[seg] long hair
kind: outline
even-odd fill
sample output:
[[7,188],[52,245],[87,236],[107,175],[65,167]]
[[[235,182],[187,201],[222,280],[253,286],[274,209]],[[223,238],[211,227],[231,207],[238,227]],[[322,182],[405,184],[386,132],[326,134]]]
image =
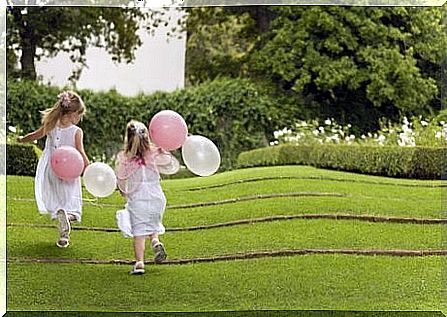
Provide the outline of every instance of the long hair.
[[57,102],[50,108],[41,111],[42,117],[41,123],[43,127],[43,130],[45,135],[51,131],[56,125],[59,119],[64,115],[76,112],[80,114],[85,114],[86,108],[80,96],[72,91],[66,91],[59,94]]
[[124,151],[125,155],[129,158],[139,158],[144,160],[145,153],[151,149],[151,145],[150,141],[147,127],[141,122],[135,120],[131,120],[127,125],[126,130],[124,144]]

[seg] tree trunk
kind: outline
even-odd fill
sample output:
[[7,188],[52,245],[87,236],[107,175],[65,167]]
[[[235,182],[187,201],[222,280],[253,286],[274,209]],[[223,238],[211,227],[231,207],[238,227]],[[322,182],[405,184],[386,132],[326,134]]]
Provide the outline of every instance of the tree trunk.
[[35,58],[36,47],[31,38],[22,38],[21,47],[22,45],[22,54],[20,59],[21,67],[21,76],[23,79],[27,79],[35,81],[37,77],[36,74],[34,58]]
[[20,7],[16,7],[10,9],[14,17],[17,26],[19,30],[20,37],[21,55],[20,61],[21,65],[21,78],[26,79],[33,80],[33,82],[37,78],[36,74],[35,65],[36,41],[34,31],[30,24],[22,14]]

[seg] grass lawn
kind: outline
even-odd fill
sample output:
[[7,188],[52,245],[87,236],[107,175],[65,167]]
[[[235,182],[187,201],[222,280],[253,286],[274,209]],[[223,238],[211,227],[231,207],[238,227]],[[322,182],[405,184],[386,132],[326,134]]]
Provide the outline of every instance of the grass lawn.
[[[132,242],[116,232],[115,211],[123,208],[124,200],[116,193],[107,198],[97,199],[84,191],[83,222],[74,226],[71,245],[68,249],[58,249],[55,245],[58,233],[54,222],[38,214],[34,200],[33,177],[7,176],[7,250],[8,254],[7,299],[8,310],[131,311],[170,311],[175,312],[237,310],[301,310],[392,311],[398,310],[439,311],[446,305],[441,296],[443,265],[447,256],[370,256],[351,254],[313,254],[289,256],[265,256],[258,258],[182,264],[148,265],[145,276],[128,276],[129,265],[113,264],[83,264],[84,260],[127,262],[133,260]],[[443,219],[441,208],[441,182],[394,179],[331,171],[299,166],[283,166],[237,170],[202,178],[167,180],[161,182],[169,203],[163,220],[168,232],[162,237],[168,252],[168,261],[189,260],[238,254],[308,249],[331,250],[446,250],[442,239],[445,224],[370,222],[359,219],[342,220],[321,218],[310,219],[294,218],[258,222],[254,220],[264,217],[311,215],[340,215],[430,219]],[[247,219],[244,223],[194,230],[190,227],[215,225]],[[38,261],[56,261],[63,259],[74,263],[43,263]],[[84,230],[95,227],[100,231]]]

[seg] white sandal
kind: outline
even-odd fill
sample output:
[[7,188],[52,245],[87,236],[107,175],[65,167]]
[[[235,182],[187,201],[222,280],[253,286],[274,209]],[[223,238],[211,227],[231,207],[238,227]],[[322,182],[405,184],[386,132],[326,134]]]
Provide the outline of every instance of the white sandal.
[[144,264],[145,263],[141,261],[137,261],[132,269],[129,273],[129,274],[134,275],[141,275],[145,273]]
[[60,238],[56,243],[56,245],[60,248],[66,248],[68,247],[70,243],[69,244],[69,239],[65,238]]

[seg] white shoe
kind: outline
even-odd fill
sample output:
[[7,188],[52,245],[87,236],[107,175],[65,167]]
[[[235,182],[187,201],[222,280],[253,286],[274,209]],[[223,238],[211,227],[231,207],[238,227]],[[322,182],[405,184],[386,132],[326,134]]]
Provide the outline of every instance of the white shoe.
[[167,254],[164,246],[163,243],[159,242],[159,243],[152,247],[154,252],[154,259],[155,263],[161,263],[167,258]]
[[70,243],[69,244],[69,239],[65,238],[60,238],[56,243],[56,245],[60,248],[66,248],[68,247]]
[[129,273],[129,274],[134,275],[141,275],[145,273],[144,264],[145,263],[141,261],[137,261],[132,269]]

